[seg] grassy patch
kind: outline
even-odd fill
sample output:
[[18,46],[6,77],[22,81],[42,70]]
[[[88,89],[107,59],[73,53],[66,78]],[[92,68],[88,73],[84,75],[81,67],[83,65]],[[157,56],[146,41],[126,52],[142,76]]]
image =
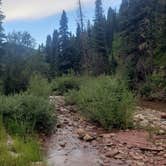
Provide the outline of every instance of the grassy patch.
[[24,140],[21,138],[17,136],[9,139],[12,139],[12,143],[7,143],[8,141],[8,136],[1,122],[0,133],[0,165],[3,166],[31,166],[33,162],[41,161],[42,159],[42,155],[40,149],[40,147],[35,138],[26,138],[26,140]]

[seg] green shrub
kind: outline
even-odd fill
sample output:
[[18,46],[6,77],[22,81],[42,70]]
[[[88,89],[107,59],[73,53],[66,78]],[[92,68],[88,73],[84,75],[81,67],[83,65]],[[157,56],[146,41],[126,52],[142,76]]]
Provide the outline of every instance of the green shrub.
[[31,77],[28,89],[28,93],[30,94],[34,94],[33,95],[41,97],[41,96],[44,97],[49,97],[49,96],[51,93],[51,88],[50,84],[49,84],[47,79],[44,78],[40,75],[36,75],[36,74]]
[[142,97],[147,97],[151,96],[152,91],[153,89],[151,84],[150,83],[145,83],[142,87],[141,86],[140,93]]
[[132,126],[132,116],[134,108],[134,98],[132,94],[125,85],[126,84],[122,81],[118,79],[104,76],[98,78],[94,78],[85,82],[81,87],[79,91],[71,91],[69,95],[67,96],[67,100],[70,101],[74,102],[80,106],[80,109],[83,114],[92,120],[98,122],[103,126],[108,129],[116,128],[120,129],[124,129]]
[[165,91],[166,85],[166,81],[164,73],[160,72],[162,73],[157,73],[153,74],[148,77],[146,82],[140,86],[140,93],[142,97],[145,97],[149,99],[164,99],[165,97],[163,93],[165,93],[166,94],[164,91]]
[[63,95],[65,93],[70,91],[71,90],[79,90],[80,86],[80,82],[81,83],[79,78],[75,76],[70,75],[66,75],[66,76],[59,77],[52,81],[52,89],[55,93],[56,92],[57,95]]
[[23,94],[19,94],[17,95],[11,96],[5,97],[7,96],[0,96],[0,113],[2,114],[5,125],[9,131],[15,134],[23,135],[27,133],[32,133],[34,130],[43,132],[48,133],[52,130],[55,122],[55,114],[53,106],[51,106],[48,100],[44,98],[32,95]]

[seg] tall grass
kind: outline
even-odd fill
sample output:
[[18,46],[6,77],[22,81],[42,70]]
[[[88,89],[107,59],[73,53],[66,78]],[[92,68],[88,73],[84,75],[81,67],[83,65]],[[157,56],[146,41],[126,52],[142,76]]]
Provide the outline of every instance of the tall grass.
[[74,91],[76,90],[70,91],[70,92],[67,96],[67,101],[74,102],[79,106],[82,114],[94,121],[99,123],[106,128],[110,129],[115,128],[121,129],[125,129],[132,126],[132,116],[134,108],[134,98],[133,94],[129,91],[124,81],[121,80],[116,78],[112,78],[108,76],[103,76],[96,78],[92,78],[84,81],[84,85],[83,83],[79,91]]
[[2,117],[1,115],[0,122],[0,166],[30,166],[32,163],[33,162],[41,161],[42,159],[42,155],[40,151],[40,147],[35,138],[26,138],[26,140],[23,139],[23,138],[16,136],[15,136],[9,140],[9,135],[7,134],[2,122]]

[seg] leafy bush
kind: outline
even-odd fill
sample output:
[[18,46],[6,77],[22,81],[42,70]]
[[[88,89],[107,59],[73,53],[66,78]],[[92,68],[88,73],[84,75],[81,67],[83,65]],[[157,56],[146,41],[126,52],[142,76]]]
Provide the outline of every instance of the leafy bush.
[[63,95],[65,93],[70,91],[71,90],[79,90],[81,81],[80,80],[79,78],[71,75],[66,76],[68,75],[60,77],[59,77],[54,80],[53,79],[52,86],[52,90],[56,92],[57,95]]
[[44,78],[40,75],[35,74],[35,75],[32,76],[30,80],[28,91],[29,94],[33,94],[33,95],[41,97],[41,96],[44,97],[49,97],[49,96],[51,92],[51,88],[50,84],[49,84],[47,79]]
[[5,125],[9,131],[15,134],[23,135],[28,133],[32,133],[34,130],[37,131],[41,131],[47,133],[49,133],[53,128],[56,117],[55,119],[54,107],[49,104],[49,101],[44,98],[32,95],[22,94],[18,94],[20,95],[8,96],[9,97],[4,96],[0,96],[0,114],[2,114],[3,120],[5,124]]
[[79,91],[71,91],[67,98],[68,101],[72,101],[79,105],[80,107],[81,112],[86,116],[92,120],[98,122],[103,126],[106,128],[111,129],[113,128],[124,129],[132,126],[132,116],[134,108],[134,98],[132,94],[125,85],[126,84],[122,81],[118,79],[104,76],[98,78],[94,78],[88,81],[83,85],[81,87]]

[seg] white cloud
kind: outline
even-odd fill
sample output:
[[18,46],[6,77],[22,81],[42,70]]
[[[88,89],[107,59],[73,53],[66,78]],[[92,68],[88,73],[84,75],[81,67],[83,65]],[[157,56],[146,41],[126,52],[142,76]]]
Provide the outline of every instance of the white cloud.
[[[2,8],[6,16],[6,21],[16,20],[31,19],[37,19],[53,15],[54,14],[56,14],[60,12],[64,9],[68,11],[76,8],[78,4],[78,0],[4,0],[3,3]],[[92,5],[92,2],[93,4],[95,0],[82,0],[82,3],[85,4]],[[103,0],[114,4],[116,3],[121,0]]]
[[[78,0],[4,0],[3,3],[2,9],[4,12],[6,16],[6,21],[14,20],[27,19],[36,19],[46,17],[51,15],[56,14],[60,12],[64,9],[67,10],[71,10],[77,7],[78,2],[76,1]],[[94,2],[94,0],[82,0],[83,4],[88,3]]]

